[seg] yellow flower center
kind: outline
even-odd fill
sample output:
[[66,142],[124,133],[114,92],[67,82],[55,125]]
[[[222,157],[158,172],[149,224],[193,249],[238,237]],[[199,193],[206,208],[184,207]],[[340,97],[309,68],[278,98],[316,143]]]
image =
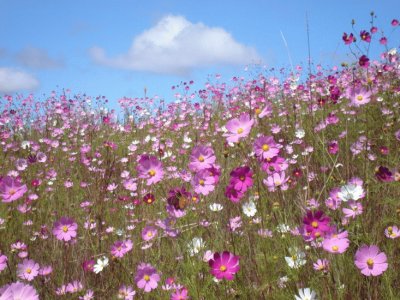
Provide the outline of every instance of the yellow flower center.
[[372,267],[374,263],[373,259],[369,258],[366,263],[368,263],[366,264],[370,267]]
[[320,237],[321,233],[320,235],[320,232],[316,232],[315,234],[315,238],[316,236],[317,238]]
[[268,146],[270,145],[264,144],[262,147],[263,151],[268,151],[270,147]]
[[313,221],[311,224],[313,228],[317,228],[318,226],[318,222],[317,221]]
[[198,158],[198,159],[200,162],[204,162],[204,158],[201,154]]
[[219,266],[221,267],[219,268],[221,272],[223,272],[227,270],[227,267],[225,265],[221,265],[223,266]]
[[332,250],[335,252],[338,251],[339,247],[335,245],[336,246],[332,246]]
[[31,274],[32,270],[29,268],[27,268],[26,271],[26,273]]
[[239,134],[243,133],[244,129],[243,131],[243,128],[238,128],[237,130],[237,134]]
[[255,110],[255,114],[258,115],[261,113],[261,109],[260,108],[256,108]]
[[390,234],[393,230],[393,229],[390,225],[390,227],[388,227],[388,231]]
[[153,235],[153,234],[150,230],[147,234],[147,237],[152,237]]
[[362,95],[358,95],[357,98],[358,101],[362,101],[363,100],[363,96]]
[[243,181],[245,180],[245,176],[240,176],[240,180]]
[[199,182],[200,185],[204,186],[204,182],[205,183],[203,179],[200,179]]
[[150,280],[150,276],[146,274],[146,276],[145,274],[143,278],[145,281],[149,281]]
[[153,170],[149,170],[148,173],[148,175],[152,176],[151,177],[155,176],[156,172],[156,171],[152,169]]
[[9,190],[9,195],[11,195],[11,196],[15,194],[16,192],[16,190],[12,188]]
[[68,230],[68,228],[65,224],[62,228],[62,229],[65,234]]

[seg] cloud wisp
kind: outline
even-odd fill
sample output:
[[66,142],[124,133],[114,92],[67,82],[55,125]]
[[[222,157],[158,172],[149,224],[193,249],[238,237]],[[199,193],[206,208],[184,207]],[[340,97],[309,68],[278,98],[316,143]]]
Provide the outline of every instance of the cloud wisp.
[[20,51],[16,56],[16,61],[25,67],[37,69],[53,69],[62,67],[65,65],[61,59],[54,59],[50,57],[48,53],[44,50],[39,48],[31,47],[27,47]]
[[95,63],[111,67],[122,69],[153,72],[154,73],[179,75],[188,74],[195,68],[219,65],[242,65],[260,62],[261,58],[255,49],[237,42],[230,33],[219,27],[209,27],[201,23],[192,23],[182,16],[168,15],[160,20],[155,26],[143,32],[135,37],[129,50],[125,53],[112,57],[108,57],[105,50],[100,47],[92,47],[89,51],[90,56]]
[[32,75],[23,71],[14,68],[0,67],[0,93],[11,93],[23,90],[32,90],[36,89],[39,85],[39,81]]

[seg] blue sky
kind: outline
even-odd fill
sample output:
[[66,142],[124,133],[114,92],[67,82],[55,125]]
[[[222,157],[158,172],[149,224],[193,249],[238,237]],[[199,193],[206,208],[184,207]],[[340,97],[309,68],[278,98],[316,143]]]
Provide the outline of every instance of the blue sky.
[[[341,42],[342,33],[351,31],[351,20],[355,18],[357,34],[361,30],[370,28],[370,12],[374,11],[377,15],[376,26],[388,33],[392,30],[390,20],[400,17],[400,0],[372,1],[363,0],[349,1],[269,1],[265,0],[227,1],[149,0],[145,1],[121,0],[106,1],[102,0],[66,1],[43,0],[39,1],[0,0],[0,94],[28,93],[32,92],[39,97],[50,94],[52,90],[60,91],[67,87],[74,93],[85,93],[92,96],[105,95],[114,105],[120,97],[142,97],[146,86],[148,96],[158,95],[167,101],[171,101],[175,92],[171,90],[171,86],[191,80],[195,82],[194,88],[202,88],[209,75],[220,74],[226,82],[234,75],[243,76],[245,65],[257,63],[268,68],[288,67],[290,63],[281,32],[286,40],[293,64],[306,63],[308,58],[306,20],[308,14],[312,61],[327,66],[339,65],[341,61],[350,61],[348,47]],[[389,46],[399,47],[399,30],[389,36]],[[376,55],[382,49],[377,46],[371,50]]]

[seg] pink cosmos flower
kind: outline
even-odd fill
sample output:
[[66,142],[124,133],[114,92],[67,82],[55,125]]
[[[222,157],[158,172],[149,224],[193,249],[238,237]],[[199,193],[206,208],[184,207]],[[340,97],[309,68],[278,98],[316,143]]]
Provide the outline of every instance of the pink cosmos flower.
[[76,280],[72,282],[67,284],[66,287],[66,292],[69,293],[75,293],[83,290],[83,286],[81,282],[77,280]]
[[19,179],[8,176],[7,176],[0,179],[0,196],[3,198],[1,202],[8,203],[18,200],[28,191],[26,184],[22,185]]
[[118,299],[129,300],[133,300],[133,299],[136,294],[136,293],[133,288],[134,287],[122,285],[119,289],[118,292]]
[[313,264],[314,271],[315,270],[320,271],[324,272],[324,273],[329,271],[329,261],[326,259],[318,259],[316,263]]
[[343,208],[342,211],[345,215],[346,218],[354,218],[358,215],[362,214],[363,212],[363,207],[361,203],[353,200],[352,200],[348,202],[348,206],[349,204],[350,208]]
[[127,239],[129,240],[122,241],[118,241],[113,244],[111,248],[111,255],[118,258],[121,258],[133,248],[133,244],[131,240]]
[[228,280],[233,280],[235,275],[240,269],[239,262],[240,258],[231,253],[227,251],[221,253],[215,252],[213,258],[208,261],[209,265],[211,268],[211,273],[215,278],[219,280],[224,278]]
[[363,245],[356,251],[354,262],[356,266],[360,269],[362,274],[366,276],[376,276],[380,275],[387,270],[388,267],[386,254],[384,252],[380,252],[378,246],[374,245],[369,246]]
[[288,162],[282,157],[276,156],[270,159],[264,159],[261,166],[262,170],[268,173],[268,174],[272,174],[274,173],[283,171],[287,169],[288,167]]
[[[398,227],[396,226],[390,226],[386,228],[384,233],[387,238],[394,239],[399,237],[400,235],[400,231]],[[1,266],[1,256],[0,258],[0,266]],[[0,267],[0,271],[1,271],[1,267]]]
[[349,246],[349,241],[347,238],[331,237],[329,238],[325,238],[323,242],[323,249],[327,251],[328,252],[336,254],[343,253],[346,251]]
[[289,178],[290,177],[286,177],[286,175],[284,171],[283,171],[279,173],[275,173],[269,176],[265,179],[264,178],[263,183],[267,186],[269,191],[272,192],[273,192],[278,188],[280,188],[282,190],[287,190],[288,188],[287,182]]
[[247,114],[242,114],[239,118],[235,118],[227,122],[226,127],[225,125],[226,128],[229,132],[226,133],[222,136],[227,137],[227,142],[230,143],[235,143],[239,142],[239,139],[243,138],[248,136],[254,123],[254,120],[249,118],[251,117]]
[[0,299],[9,300],[17,299],[30,300],[39,300],[39,297],[36,290],[32,286],[19,282],[15,282],[0,288]]
[[139,178],[142,178],[147,179],[147,185],[151,185],[158,182],[162,180],[164,173],[162,166],[162,163],[154,156],[146,155],[142,155],[138,163],[139,163],[137,167]]
[[7,256],[3,255],[0,255],[0,272],[1,272],[5,269],[7,268],[7,263],[8,259]]
[[188,292],[187,288],[182,288],[180,289],[176,289],[174,293],[171,294],[170,300],[184,300],[189,299]]
[[348,95],[350,99],[351,103],[351,105],[358,107],[370,102],[372,93],[370,92],[372,91],[367,91],[366,89],[359,87],[355,87],[357,88],[350,88],[349,92],[348,90]]
[[156,236],[158,232],[156,228],[152,226],[147,226],[145,227],[144,227],[141,234],[142,238],[144,241],[148,241],[152,239]]
[[39,273],[40,265],[31,259],[24,259],[22,263],[18,264],[17,273],[18,277],[25,280],[30,281],[32,281]]
[[67,242],[76,237],[77,233],[77,230],[78,226],[73,219],[65,217],[61,217],[61,219],[55,222],[54,225],[53,229],[53,233],[56,237],[58,240],[62,240]]
[[137,285],[138,288],[143,289],[146,293],[152,291],[150,290],[156,289],[160,280],[160,276],[157,272],[155,268],[149,264],[143,263],[141,263],[138,267],[137,272],[135,277],[135,281]]
[[202,170],[211,168],[214,164],[216,160],[216,158],[213,149],[209,147],[203,146],[197,146],[195,147],[194,147],[191,154],[189,158],[190,162],[189,163],[189,169],[194,172],[196,172]]
[[196,193],[204,195],[207,195],[215,189],[215,180],[214,176],[212,176],[208,170],[203,170],[196,173],[192,180],[192,184]]
[[253,147],[255,154],[261,161],[267,159],[267,160],[271,159],[279,154],[280,151],[277,145],[272,136],[259,136],[261,137],[257,138],[255,142]]
[[355,41],[355,39],[353,33],[349,33],[351,34],[349,35],[346,33],[344,33],[342,37],[343,40],[345,44],[346,45],[350,44]]
[[304,227],[303,228],[303,235],[306,240],[310,239],[314,239],[325,236],[327,232],[328,233],[332,231],[332,230],[329,224],[331,219],[322,212],[324,211],[313,211],[309,210],[303,220]]

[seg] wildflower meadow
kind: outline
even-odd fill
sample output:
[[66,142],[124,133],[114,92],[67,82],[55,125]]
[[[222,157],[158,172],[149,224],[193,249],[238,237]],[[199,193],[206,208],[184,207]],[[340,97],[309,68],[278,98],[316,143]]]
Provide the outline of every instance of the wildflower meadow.
[[[193,82],[183,82],[174,87],[176,98],[170,101],[147,97],[119,99],[120,111],[109,109],[108,99],[103,96],[94,97],[65,90],[57,91],[42,99],[29,95],[3,95],[0,103],[0,300],[71,299],[309,299],[400,299],[400,150],[400,56],[395,42],[379,28],[367,25],[367,29],[348,31],[336,39],[349,47],[354,62],[330,68],[312,64],[285,69],[272,69],[254,73],[251,78],[235,77],[225,82],[217,77],[209,80],[201,90],[193,91]],[[369,46],[375,42],[381,49],[381,57],[370,57]],[[399,20],[393,19],[387,26],[394,31],[399,29]]]

